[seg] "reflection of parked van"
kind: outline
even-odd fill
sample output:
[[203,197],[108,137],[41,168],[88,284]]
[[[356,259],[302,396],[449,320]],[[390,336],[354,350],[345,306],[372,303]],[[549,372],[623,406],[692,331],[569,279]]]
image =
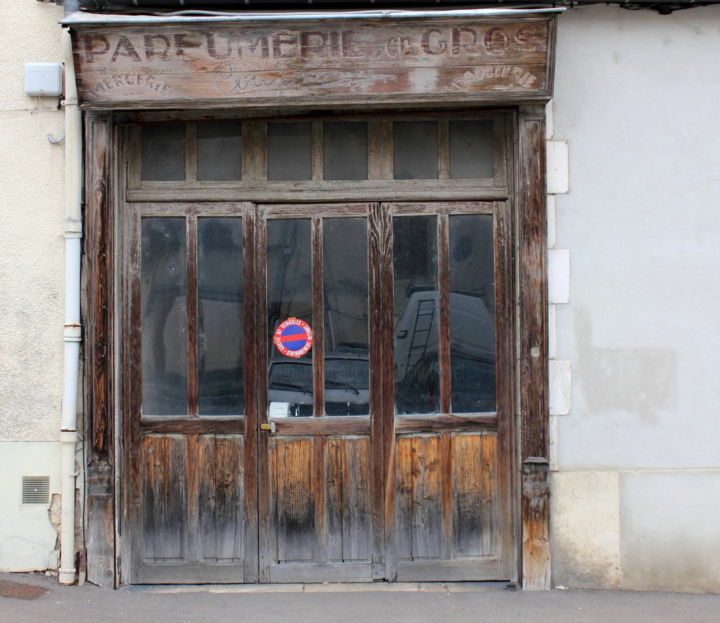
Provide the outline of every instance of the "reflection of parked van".
[[[495,334],[494,319],[481,297],[456,292],[450,292],[450,308],[452,396],[452,409],[456,412],[472,412],[493,410],[495,402]],[[397,392],[398,413],[425,412],[436,409],[439,396],[439,376],[438,347],[439,324],[436,290],[421,290],[411,293],[402,316],[398,320],[395,335],[395,353]]]
[[[327,415],[367,415],[369,411],[369,371],[367,354],[328,354],[325,358],[325,411]],[[293,359],[272,360],[269,371],[269,417],[313,416],[312,375],[312,359]]]

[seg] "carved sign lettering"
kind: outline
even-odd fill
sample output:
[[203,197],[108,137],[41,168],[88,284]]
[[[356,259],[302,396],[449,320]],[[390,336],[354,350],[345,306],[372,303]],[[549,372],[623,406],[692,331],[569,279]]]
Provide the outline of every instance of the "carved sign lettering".
[[325,22],[279,27],[241,25],[237,24],[131,27],[78,27],[72,32],[80,96],[85,105],[110,106],[131,103],[166,106],[176,103],[213,102],[253,105],[291,99],[323,102],[358,100],[391,102],[435,98],[470,100],[496,99],[502,94],[512,97],[541,97],[549,95],[548,62],[552,22],[546,17],[515,21],[467,21],[447,20],[417,23],[348,22],[339,24]]

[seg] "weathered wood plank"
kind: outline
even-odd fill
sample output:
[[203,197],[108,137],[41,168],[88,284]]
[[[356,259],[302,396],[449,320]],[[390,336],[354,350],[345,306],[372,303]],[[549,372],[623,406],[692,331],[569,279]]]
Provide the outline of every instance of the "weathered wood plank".
[[198,498],[199,530],[198,537],[200,558],[206,562],[244,562],[245,519],[244,514],[244,450],[243,437],[237,436],[201,435],[198,447],[197,468],[199,472]]
[[455,435],[452,440],[453,490],[453,549],[456,557],[480,556],[489,556],[497,553],[498,518],[496,436],[489,433],[480,435],[474,434],[465,434]]
[[368,438],[354,437],[352,438],[332,438],[328,440],[326,461],[328,483],[327,487],[328,531],[328,558],[336,562],[361,561],[371,561],[371,535],[370,484],[370,444]]
[[272,436],[269,443],[272,496],[272,512],[274,520],[274,538],[276,545],[273,558],[276,563],[311,561],[313,556],[313,547],[315,540],[315,510],[313,459],[313,438],[294,438],[286,439]]
[[345,479],[343,494],[343,561],[350,561],[371,560],[371,535],[369,487],[370,475],[370,447],[369,440],[365,438],[353,438],[344,441],[343,472]]
[[[523,534],[523,586],[528,589],[548,589],[550,585],[549,509],[545,495],[527,495],[526,490],[534,491],[545,486],[547,469],[540,469],[541,464],[547,466],[548,448],[548,423],[547,288],[546,243],[545,126],[542,111],[521,111],[518,134],[519,227],[520,237],[519,255],[520,317],[520,374],[521,456],[524,465],[522,516]],[[528,486],[528,479],[536,484]]]
[[85,367],[86,387],[87,438],[91,440],[89,454],[90,462],[87,468],[88,487],[87,504],[87,580],[104,587],[112,587],[115,579],[115,559],[114,499],[112,436],[112,334],[113,306],[111,302],[113,279],[110,259],[113,253],[112,240],[113,153],[111,116],[92,114],[86,117],[85,134],[88,147],[85,159],[86,178],[85,197],[86,223],[86,237],[82,272],[87,295],[83,301]]
[[305,97],[321,99],[342,96],[391,102],[398,96],[413,96],[420,101],[424,95],[471,95],[482,101],[483,95],[498,93],[529,96],[549,96],[549,52],[551,48],[551,15],[509,20],[430,20],[419,23],[393,22],[305,23],[301,28],[224,23],[214,26],[201,25],[126,27],[74,26],[73,41],[80,96],[84,104],[113,104],[128,102],[165,104],[206,100],[258,105],[280,97],[287,101]]
[[442,544],[443,531],[442,526],[442,468],[439,435],[417,436],[412,438],[413,511],[412,534],[412,560],[434,558],[441,558],[443,549]]
[[142,446],[143,472],[143,532],[144,548],[142,552],[143,560],[148,562],[179,561],[184,559],[186,552],[188,494],[187,493],[187,443],[185,438],[180,436],[148,436],[143,439]]
[[398,561],[407,560],[412,560],[413,508],[413,470],[412,437],[399,437],[396,444],[395,461],[396,476],[394,492],[395,507],[394,511],[395,526],[393,543],[395,555]]

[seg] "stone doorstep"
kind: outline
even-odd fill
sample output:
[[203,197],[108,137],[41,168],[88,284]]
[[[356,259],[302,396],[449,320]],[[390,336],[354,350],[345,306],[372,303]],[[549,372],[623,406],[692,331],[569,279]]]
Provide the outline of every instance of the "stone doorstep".
[[484,592],[495,592],[506,588],[507,582],[402,582],[398,583],[378,582],[366,583],[324,583],[217,585],[202,585],[168,586],[149,585],[145,586],[136,585],[122,590],[153,593],[158,594],[186,594],[197,593],[220,594],[286,593],[362,593],[385,592],[440,593]]

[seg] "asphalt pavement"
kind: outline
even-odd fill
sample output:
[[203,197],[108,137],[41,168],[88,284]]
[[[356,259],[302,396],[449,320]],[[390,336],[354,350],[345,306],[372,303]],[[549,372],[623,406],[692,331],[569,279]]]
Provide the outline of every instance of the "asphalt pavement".
[[174,586],[129,587],[118,590],[102,589],[90,584],[68,587],[60,586],[56,579],[42,574],[0,574],[0,623],[227,623],[316,623],[372,623],[376,622],[411,623],[439,622],[464,623],[720,623],[720,595],[703,595],[610,591],[555,590],[544,592],[513,591],[498,583],[325,584]]

